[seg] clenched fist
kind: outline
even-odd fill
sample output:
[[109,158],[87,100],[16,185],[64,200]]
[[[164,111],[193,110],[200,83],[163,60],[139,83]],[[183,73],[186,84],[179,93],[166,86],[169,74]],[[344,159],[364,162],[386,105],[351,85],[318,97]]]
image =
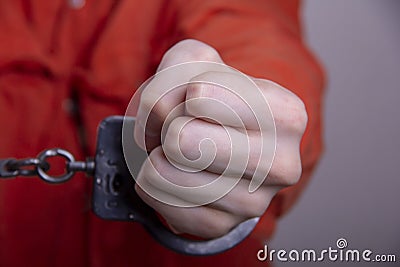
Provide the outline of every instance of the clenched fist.
[[[191,234],[206,238],[213,238],[223,235],[244,220],[263,215],[274,195],[282,188],[295,184],[301,175],[300,142],[307,123],[307,116],[304,105],[300,99],[288,90],[270,81],[247,76],[225,65],[216,50],[201,42],[193,40],[185,40],[172,47],[164,56],[159,66],[158,74],[144,86],[140,100],[135,128],[135,141],[141,147],[150,152],[137,177],[136,191],[143,200],[161,214],[174,232]],[[178,80],[175,84],[170,80]]]

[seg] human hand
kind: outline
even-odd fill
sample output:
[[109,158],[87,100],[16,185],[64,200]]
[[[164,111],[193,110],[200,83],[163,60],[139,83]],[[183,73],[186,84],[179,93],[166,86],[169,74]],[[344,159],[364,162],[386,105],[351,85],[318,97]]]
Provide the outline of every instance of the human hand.
[[[143,200],[161,214],[174,232],[191,234],[206,238],[222,236],[238,224],[249,218],[261,216],[265,211],[274,195],[282,188],[295,184],[301,175],[300,142],[307,123],[307,114],[303,103],[297,96],[271,81],[247,77],[259,88],[238,88],[245,91],[246,96],[213,83],[196,83],[180,86],[163,95],[158,91],[170,89],[151,86],[145,88],[141,96],[135,128],[135,141],[144,149],[151,152],[141,169],[137,179],[136,191]],[[159,66],[159,71],[165,70],[178,64],[195,61],[223,62],[216,50],[206,44],[193,40],[185,40],[172,47],[164,56]],[[222,197],[214,199],[213,190],[203,191],[180,190],[172,186],[168,186],[160,180],[160,176],[173,184],[186,187],[200,187],[221,178],[222,184],[231,184],[231,181],[237,181],[232,190],[226,190]],[[236,83],[237,74],[205,68],[192,81],[225,81]],[[204,199],[216,200],[211,202],[204,202]]]

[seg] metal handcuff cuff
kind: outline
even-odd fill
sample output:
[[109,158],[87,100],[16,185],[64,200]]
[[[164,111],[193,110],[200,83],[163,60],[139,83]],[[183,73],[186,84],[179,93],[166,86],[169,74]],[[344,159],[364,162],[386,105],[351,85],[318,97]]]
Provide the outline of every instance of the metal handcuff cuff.
[[[258,217],[247,220],[238,225],[224,236],[209,240],[192,240],[173,233],[160,221],[155,211],[141,200],[134,189],[135,180],[133,179],[125,161],[122,144],[122,130],[124,124],[134,127],[134,117],[113,116],[105,119],[99,124],[98,131],[96,154],[94,158],[84,161],[75,161],[73,155],[67,151],[59,148],[46,150],[34,158],[20,160],[12,159],[0,159],[0,179],[21,176],[38,176],[43,180],[49,183],[63,183],[71,179],[76,172],[84,172],[93,178],[92,211],[101,218],[109,220],[138,222],[146,229],[153,238],[166,247],[180,253],[191,255],[210,255],[220,253],[234,247],[246,238],[254,228],[258,221]],[[66,174],[55,177],[46,174],[50,167],[47,159],[52,157],[60,157],[66,158]],[[136,166],[140,166],[146,158],[135,157]]]

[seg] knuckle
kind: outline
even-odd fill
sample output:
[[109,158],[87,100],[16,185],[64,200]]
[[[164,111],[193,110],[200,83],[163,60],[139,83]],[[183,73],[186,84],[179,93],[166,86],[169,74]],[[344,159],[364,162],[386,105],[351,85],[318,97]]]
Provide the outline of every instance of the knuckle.
[[288,98],[287,98],[285,102],[287,109],[286,107],[286,112],[284,117],[284,121],[285,125],[293,131],[297,133],[301,133],[302,134],[305,130],[307,124],[308,118],[308,117],[305,106],[302,100],[296,96],[292,96]]
[[288,186],[292,186],[298,183],[299,180],[301,175],[301,171],[296,171],[292,172],[288,174],[286,180],[286,184],[284,185]]
[[291,91],[271,81],[267,80],[260,80],[256,80],[257,85],[265,91],[270,102],[271,107],[273,112],[273,116],[277,127],[297,133],[302,134],[305,130],[308,121],[308,117],[306,107],[303,101],[295,94]]
[[258,217],[262,216],[265,212],[270,203],[272,198],[275,195],[268,192],[265,192],[259,196],[254,204],[252,204],[252,211],[249,217],[249,218],[254,217]]
[[302,170],[301,163],[298,161],[295,162],[287,162],[283,168],[283,172],[282,170],[280,181],[281,179],[281,185],[286,186],[291,186],[296,184],[299,180],[301,176]]
[[216,119],[220,116],[217,113],[233,116],[225,110],[229,108],[233,110],[242,104],[243,104],[243,100],[233,93],[223,87],[223,86],[213,82],[214,78],[221,74],[217,72],[208,71],[192,78],[193,83],[187,86],[185,110],[188,114],[194,117],[206,117],[210,119]]
[[239,198],[237,198],[237,206],[240,210],[237,214],[242,216],[244,218],[248,218],[259,217],[263,215],[268,207],[272,199],[275,195],[279,187],[274,187],[263,185],[256,190],[256,191],[251,193],[247,192],[243,197],[243,195]]

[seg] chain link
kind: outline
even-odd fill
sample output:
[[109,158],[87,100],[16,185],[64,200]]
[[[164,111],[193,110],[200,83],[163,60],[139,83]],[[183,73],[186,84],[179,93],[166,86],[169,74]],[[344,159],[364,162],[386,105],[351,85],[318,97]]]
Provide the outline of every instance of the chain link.
[[47,171],[50,167],[48,163],[46,162],[41,162],[39,159],[35,158],[27,158],[29,159],[17,160],[11,160],[7,165],[10,171],[16,171],[18,174],[18,176],[33,176],[37,175],[37,167],[41,167],[43,169]]
[[[88,174],[93,174],[95,165],[93,160],[89,159],[85,162],[76,161],[73,155],[69,152],[62,149],[56,148],[46,150],[41,153],[35,158],[30,158],[18,160],[13,158],[0,160],[0,178],[12,178],[20,176],[28,177],[37,176],[44,181],[50,183],[63,183],[71,179],[76,172],[82,171]],[[62,175],[54,176],[47,174],[51,167],[47,160],[51,157],[61,157],[65,159],[65,171]]]

